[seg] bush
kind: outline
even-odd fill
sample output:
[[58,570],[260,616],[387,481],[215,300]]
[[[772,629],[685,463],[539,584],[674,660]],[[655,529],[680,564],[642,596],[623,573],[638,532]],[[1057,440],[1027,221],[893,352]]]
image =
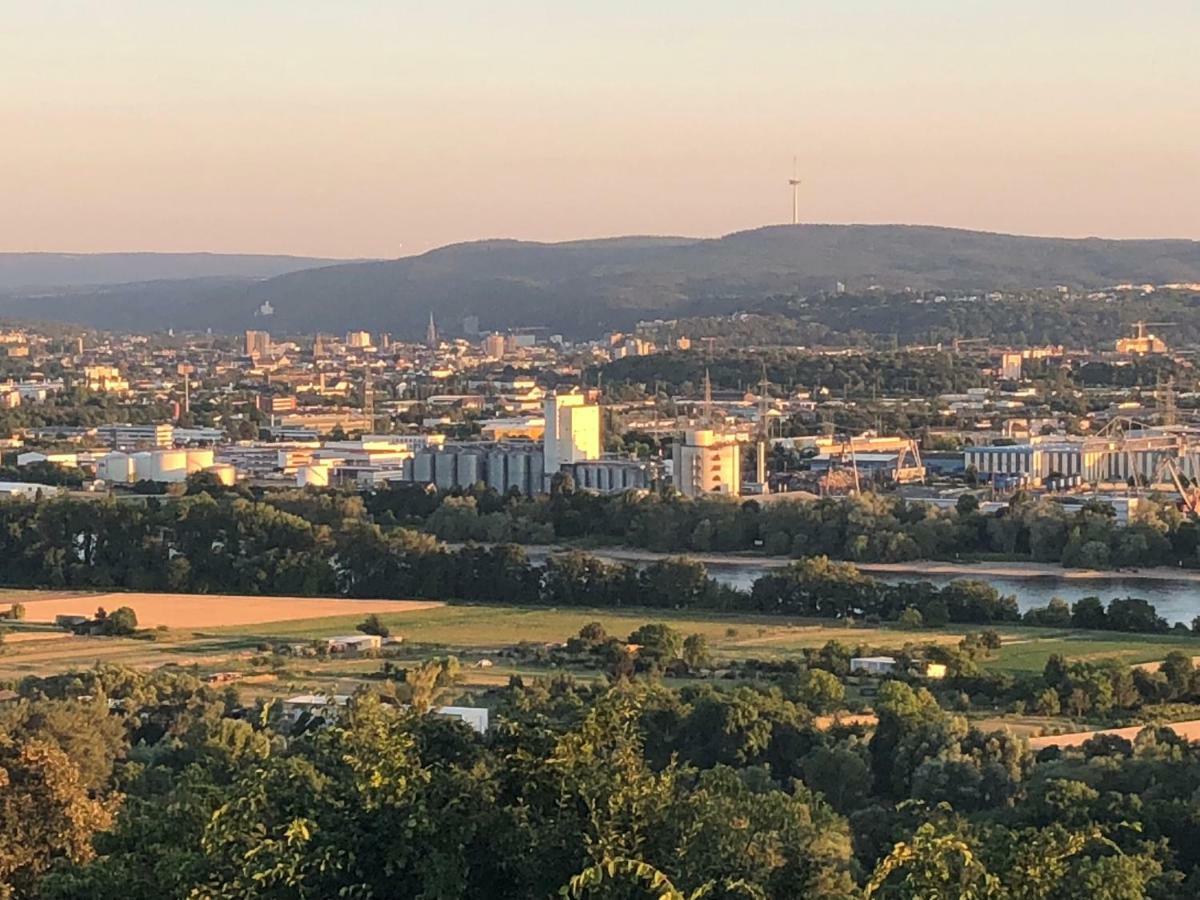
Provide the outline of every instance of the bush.
[[390,629],[380,618],[377,614],[372,613],[367,616],[364,621],[357,626],[357,630],[365,634],[379,636],[382,638],[388,638],[391,634]]
[[103,617],[103,633],[112,636],[125,636],[134,634],[137,630],[138,620],[135,612],[131,607],[123,606]]

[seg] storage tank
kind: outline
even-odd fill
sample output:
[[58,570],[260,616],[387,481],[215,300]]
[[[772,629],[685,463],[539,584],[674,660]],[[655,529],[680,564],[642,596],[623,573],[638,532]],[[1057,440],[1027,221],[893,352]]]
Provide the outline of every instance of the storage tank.
[[330,482],[331,466],[317,463],[303,466],[297,469],[297,485],[302,486],[327,487]]
[[456,478],[458,485],[465,487],[470,487],[482,480],[483,470],[483,454],[475,452],[463,452],[458,455],[457,461]]
[[150,479],[157,482],[177,482],[184,481],[188,473],[187,462],[187,451],[170,449],[157,451],[151,454],[150,467],[151,474]]
[[134,480],[134,462],[128,454],[118,451],[113,451],[100,458],[97,464],[97,477],[111,483],[128,483]]
[[131,481],[152,480],[153,474],[152,453],[148,451],[140,451],[133,454],[130,458],[132,466]]
[[214,465],[214,454],[212,448],[193,448],[185,450],[186,458],[186,472],[190,474],[208,469]]
[[215,477],[220,484],[227,487],[235,484],[237,476],[237,472],[236,467],[231,464],[225,463],[218,463],[207,467],[203,470]]
[[439,489],[448,490],[460,485],[456,474],[459,454],[452,452],[442,452],[435,455],[434,472],[434,482]]
[[434,460],[435,454],[431,451],[422,451],[416,455],[414,459],[413,480],[417,482],[429,483],[434,481]]

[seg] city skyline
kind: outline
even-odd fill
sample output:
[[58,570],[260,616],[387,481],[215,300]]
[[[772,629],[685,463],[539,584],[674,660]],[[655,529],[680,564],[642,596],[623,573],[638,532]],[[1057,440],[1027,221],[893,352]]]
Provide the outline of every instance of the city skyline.
[[792,158],[798,157],[802,222],[927,224],[1031,235],[1200,238],[1200,208],[1193,187],[1200,163],[1187,42],[1200,25],[1200,9],[1176,0],[1156,4],[1154,16],[1121,4],[1064,2],[1047,11],[1029,0],[964,8],[939,0],[911,6],[869,1],[844,10],[813,3],[760,2],[735,11],[726,4],[666,2],[648,11],[624,3],[572,8],[525,0],[498,10],[471,1],[440,9],[371,3],[335,7],[319,3],[206,4],[203,8],[123,1],[103,5],[48,3],[11,8],[0,40],[1,122],[15,139],[0,146],[10,216],[0,217],[0,251],[206,251],[391,258],[455,242],[495,237],[553,241],[627,234],[713,236],[791,220]]

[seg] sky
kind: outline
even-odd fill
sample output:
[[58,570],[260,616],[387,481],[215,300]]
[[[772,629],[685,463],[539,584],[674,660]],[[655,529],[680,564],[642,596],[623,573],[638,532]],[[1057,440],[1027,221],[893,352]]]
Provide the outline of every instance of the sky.
[[826,0],[437,0],[35,0],[0,0],[0,251],[218,251],[391,258],[458,241],[498,237],[557,240],[625,234],[713,235],[790,221],[793,156],[801,176],[800,218],[808,222],[917,223],[1043,235],[1200,238],[1200,78],[1195,67],[1200,11],[1196,0]]

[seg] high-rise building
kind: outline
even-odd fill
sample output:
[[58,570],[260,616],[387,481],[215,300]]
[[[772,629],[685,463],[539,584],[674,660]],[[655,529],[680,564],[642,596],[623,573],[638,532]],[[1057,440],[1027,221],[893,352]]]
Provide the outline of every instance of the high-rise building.
[[259,330],[246,330],[245,335],[245,355],[255,359],[269,355],[271,346],[271,339],[268,332]]
[[433,314],[431,310],[427,327],[426,342],[427,346],[431,349],[435,349],[438,345],[438,336]]
[[1002,354],[1001,376],[1004,380],[1017,381],[1021,380],[1022,368],[1022,354],[1019,352],[1006,352]]
[[741,493],[741,445],[736,435],[720,433],[709,429],[685,430],[677,440],[673,449],[672,470],[674,485],[681,494],[688,497],[717,494],[735,497]]
[[576,393],[555,394],[547,395],[544,401],[545,430],[543,440],[544,473],[548,478],[560,471],[564,465],[600,458],[601,449],[600,430],[600,409],[597,404],[588,403],[584,395]]
[[503,335],[496,333],[492,333],[483,339],[483,352],[488,358],[498,360],[503,358],[505,354],[505,339]]
[[352,331],[347,333],[345,340],[346,345],[352,348],[361,349],[372,346],[372,337],[369,331]]

